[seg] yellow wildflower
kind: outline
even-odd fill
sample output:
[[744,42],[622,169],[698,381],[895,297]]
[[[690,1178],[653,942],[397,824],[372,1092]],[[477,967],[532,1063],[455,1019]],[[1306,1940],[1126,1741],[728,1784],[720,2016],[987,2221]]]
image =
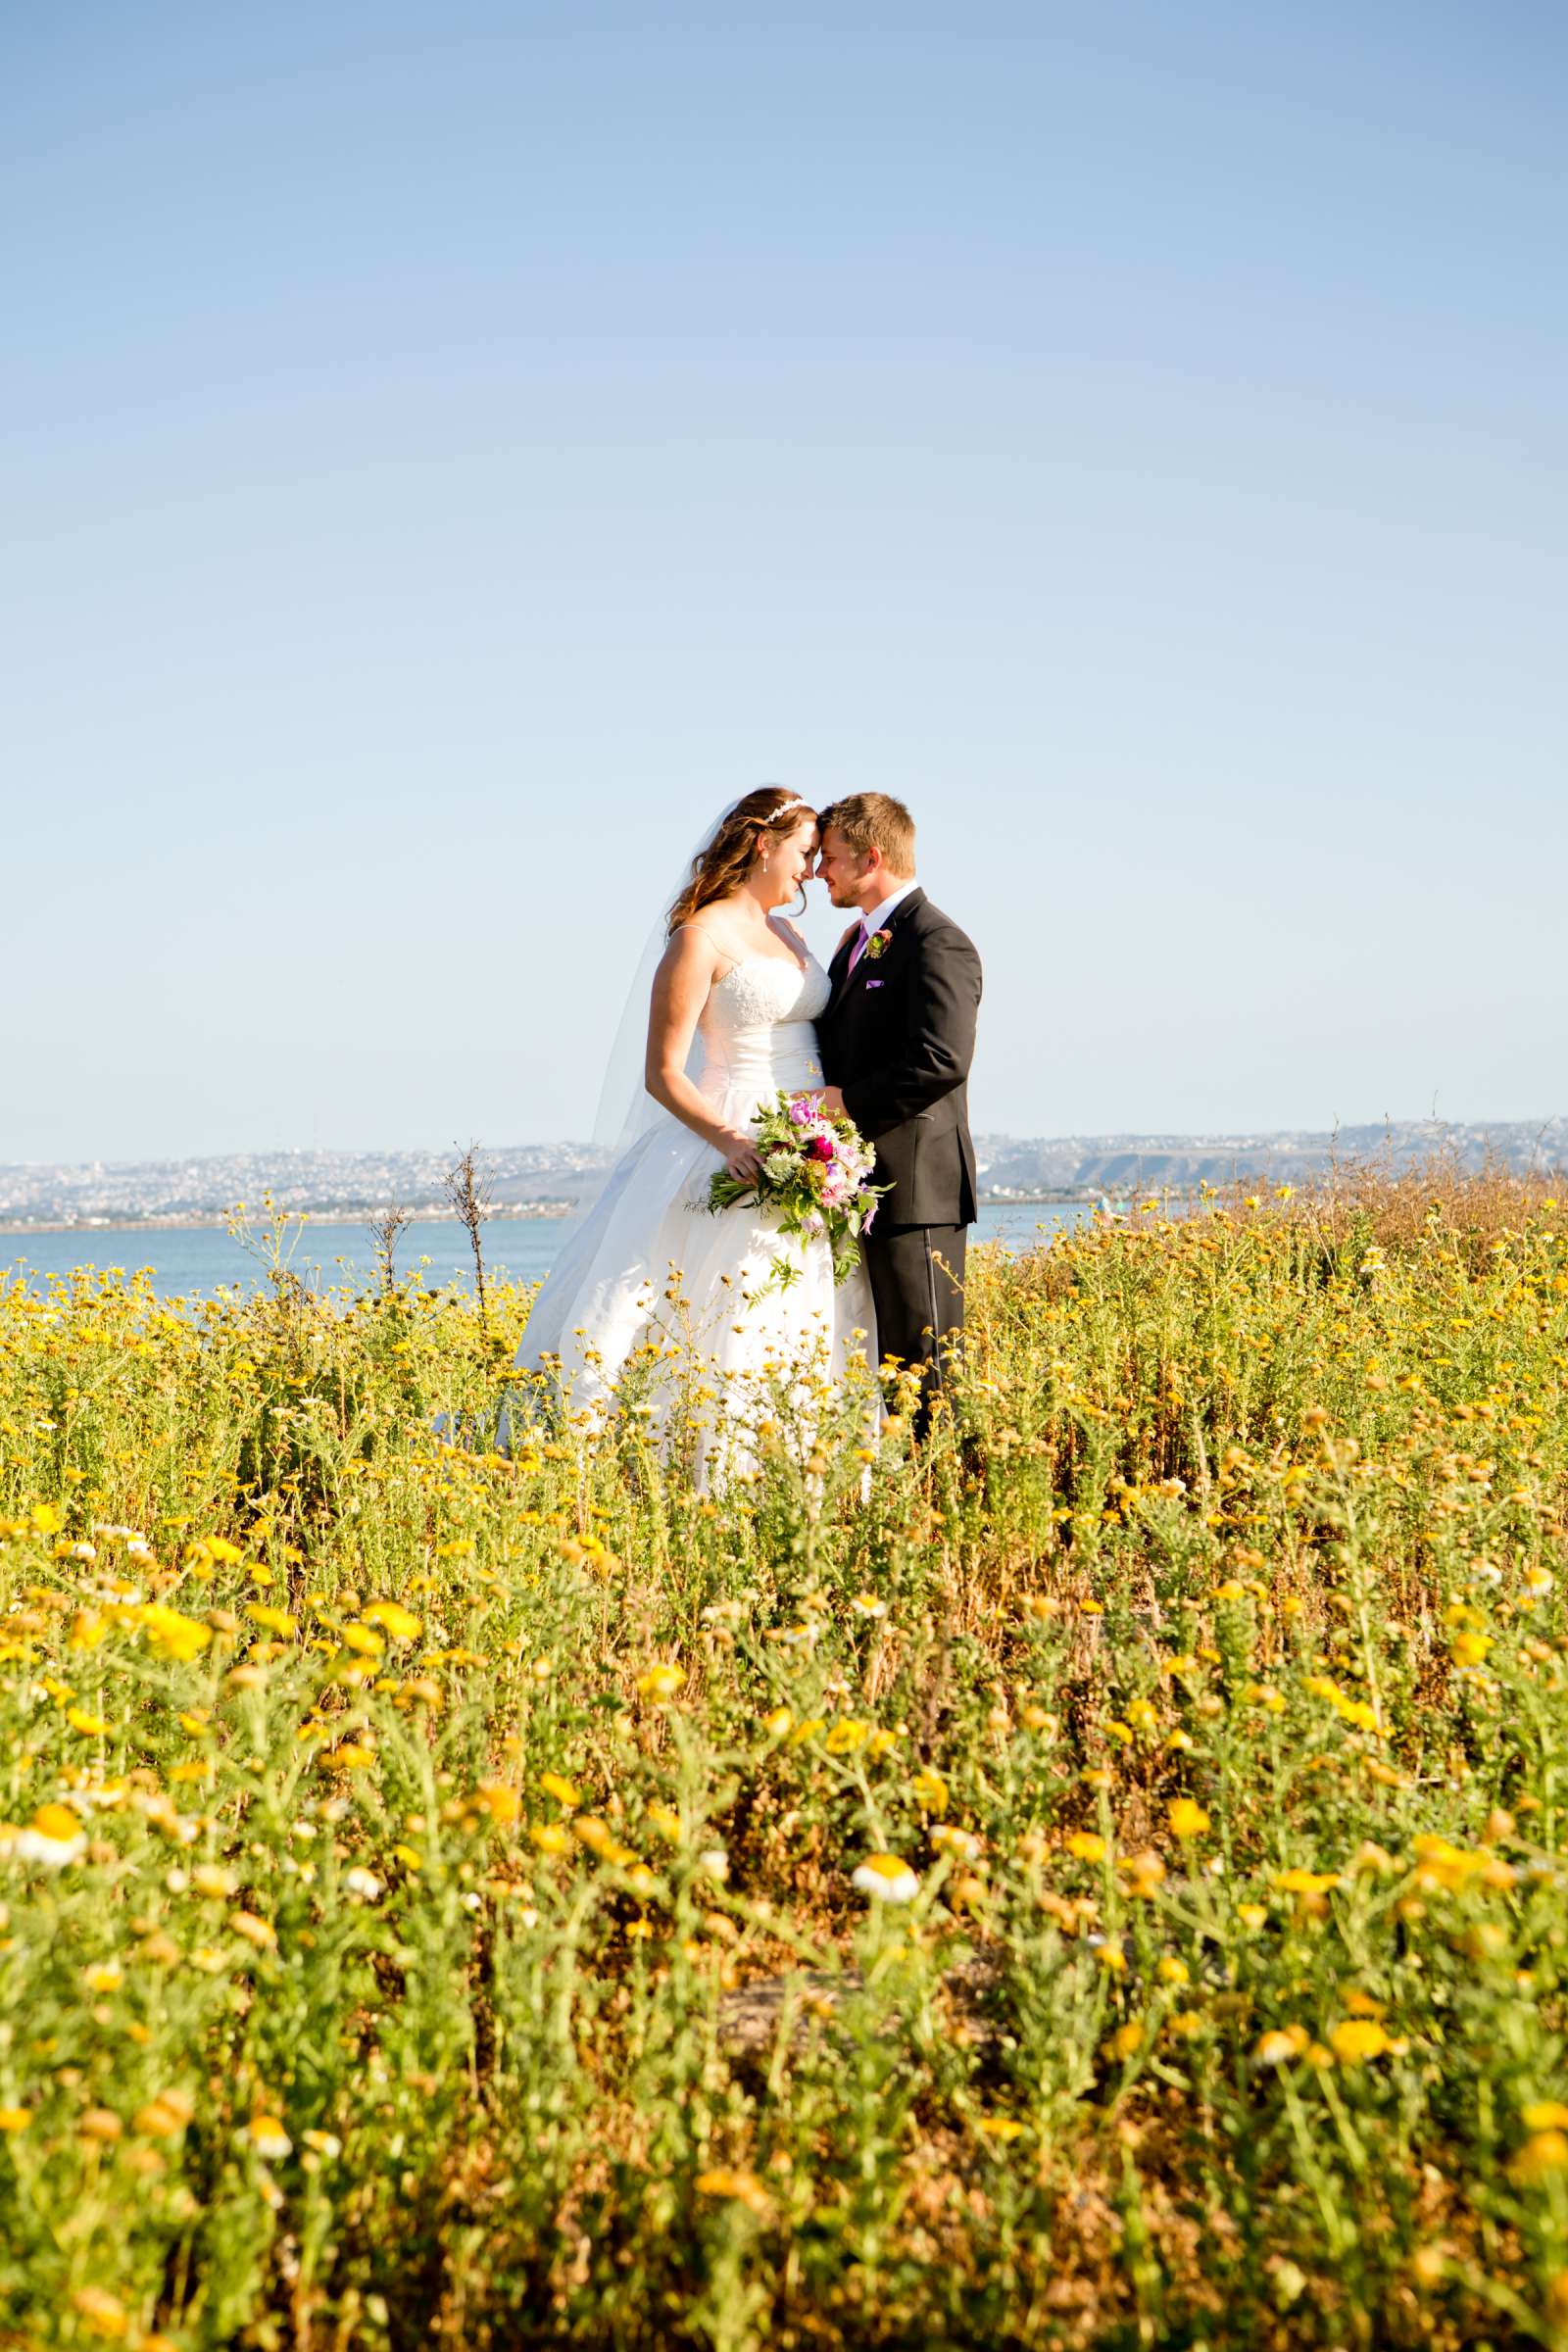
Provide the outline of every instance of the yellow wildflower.
[[1391,2048],[1390,2038],[1382,2026],[1373,2019],[1363,2017],[1343,2019],[1330,2030],[1328,2039],[1335,2056],[1345,2063],[1357,2063],[1386,2054]]
[[250,1911],[240,1910],[231,1915],[228,1924],[231,1930],[260,1950],[275,1948],[277,1941],[276,1932],[270,1924]]
[[1167,1877],[1166,1866],[1161,1856],[1153,1849],[1149,1849],[1122,1858],[1118,1866],[1124,1875],[1128,1894],[1136,1899],[1151,1899]]
[[188,2095],[177,2089],[170,2089],[143,2106],[132,2119],[132,2130],[143,2137],[176,2136],[186,2129],[194,2113],[194,2105]]
[[252,1602],[247,1604],[245,1614],[250,1620],[284,1639],[292,1638],[297,1631],[296,1620],[285,1611],[268,1603]]
[[1268,2067],[1277,2067],[1288,2063],[1305,2052],[1311,2039],[1307,2032],[1298,2024],[1288,2028],[1265,2033],[1256,2044],[1254,2055],[1259,2063]]
[[955,1825],[937,1824],[930,1831],[931,1843],[939,1850],[950,1852],[961,1860],[974,1860],[982,1851],[982,1840],[972,1833]]
[[1568,2169],[1568,2138],[1562,2130],[1553,2128],[1533,2134],[1510,2162],[1508,2169],[1510,2179],[1519,2185],[1532,2185]]
[[404,1642],[414,1641],[421,1631],[422,1621],[398,1602],[389,1600],[380,1600],[372,1602],[363,1613],[365,1623],[378,1627],[395,1642]]
[[161,1603],[147,1603],[133,1612],[155,1648],[180,1662],[189,1662],[211,1643],[213,1637],[212,1629]]
[[742,2204],[759,2217],[764,2216],[771,2211],[770,2201],[762,2185],[751,2172],[715,2166],[697,2176],[695,2186],[700,2194]]
[[71,2301],[90,2333],[106,2340],[120,2340],[126,2336],[130,2316],[120,2299],[106,2289],[95,2285],[86,2285],[74,2291]]
[[1427,1889],[1439,1888],[1451,1892],[1461,1892],[1474,1879],[1483,1875],[1496,1858],[1487,1853],[1458,1848],[1440,1836],[1424,1834],[1412,1839],[1412,1849],[1418,1866],[1415,1875],[1417,1886]]

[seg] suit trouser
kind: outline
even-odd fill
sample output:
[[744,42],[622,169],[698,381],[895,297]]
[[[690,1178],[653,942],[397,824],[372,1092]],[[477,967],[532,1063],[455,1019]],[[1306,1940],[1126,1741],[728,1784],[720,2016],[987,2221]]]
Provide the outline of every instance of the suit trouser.
[[902,1226],[885,1229],[879,1222],[864,1240],[864,1257],[877,1316],[877,1344],[881,1357],[892,1355],[926,1368],[914,1426],[922,1435],[929,1416],[930,1394],[942,1381],[941,1343],[962,1327],[966,1225]]

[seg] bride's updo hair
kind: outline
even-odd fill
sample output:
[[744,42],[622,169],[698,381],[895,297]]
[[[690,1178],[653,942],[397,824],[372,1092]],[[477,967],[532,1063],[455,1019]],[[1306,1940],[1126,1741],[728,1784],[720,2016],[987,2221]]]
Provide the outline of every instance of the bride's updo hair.
[[816,819],[812,807],[782,786],[766,785],[745,795],[720,822],[711,839],[693,860],[690,878],[669,910],[665,931],[671,936],[703,908],[739,891],[765,838],[784,839],[806,818]]

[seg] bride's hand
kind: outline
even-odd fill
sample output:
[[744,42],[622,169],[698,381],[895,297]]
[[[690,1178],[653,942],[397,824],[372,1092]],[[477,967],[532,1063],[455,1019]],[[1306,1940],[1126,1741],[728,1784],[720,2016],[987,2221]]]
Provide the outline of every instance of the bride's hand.
[[730,1130],[724,1137],[719,1148],[724,1152],[726,1172],[739,1181],[752,1183],[760,1175],[761,1164],[753,1137],[743,1132]]

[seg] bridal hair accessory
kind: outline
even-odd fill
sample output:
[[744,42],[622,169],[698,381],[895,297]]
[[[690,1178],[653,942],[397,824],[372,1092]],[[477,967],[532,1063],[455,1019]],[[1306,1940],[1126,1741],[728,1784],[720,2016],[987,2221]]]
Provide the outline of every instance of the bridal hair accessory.
[[771,828],[785,817],[799,811],[808,812],[815,816],[815,811],[808,803],[798,799],[789,802],[769,813],[761,822]]

